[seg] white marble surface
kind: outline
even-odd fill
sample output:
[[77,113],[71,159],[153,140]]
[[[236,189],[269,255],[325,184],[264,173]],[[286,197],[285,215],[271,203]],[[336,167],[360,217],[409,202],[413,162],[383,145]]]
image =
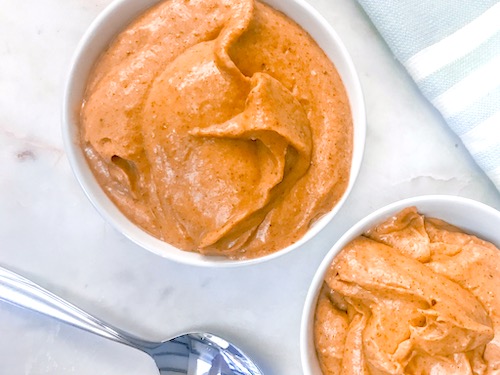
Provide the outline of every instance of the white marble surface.
[[[299,327],[303,300],[315,269],[336,239],[356,221],[377,208],[401,198],[430,193],[460,195],[478,200],[500,209],[500,195],[473,162],[457,138],[448,129],[438,114],[421,96],[402,68],[395,60],[358,5],[352,0],[309,0],[337,30],[352,55],[363,85],[367,105],[368,125],[364,164],[352,194],[339,214],[320,236],[297,251],[262,265],[234,269],[212,270],[180,265],[158,257],[133,244],[105,223],[87,200],[72,174],[62,147],[60,117],[63,87],[70,58],[83,31],[110,0],[0,0],[0,264],[27,276],[92,313],[146,338],[159,339],[183,330],[207,329],[235,341],[258,362],[266,374],[287,375],[301,374],[299,351]],[[0,374],[155,374],[153,364],[141,353],[55,322],[47,318],[0,303]]]

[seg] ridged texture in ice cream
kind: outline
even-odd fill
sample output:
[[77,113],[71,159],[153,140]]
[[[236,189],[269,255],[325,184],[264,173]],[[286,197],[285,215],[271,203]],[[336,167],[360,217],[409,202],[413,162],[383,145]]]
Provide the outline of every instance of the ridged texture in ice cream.
[[316,310],[314,329],[316,350],[324,374],[500,374],[500,251],[492,244],[465,233],[443,221],[422,216],[413,207],[404,210],[348,244],[335,259],[327,273]]

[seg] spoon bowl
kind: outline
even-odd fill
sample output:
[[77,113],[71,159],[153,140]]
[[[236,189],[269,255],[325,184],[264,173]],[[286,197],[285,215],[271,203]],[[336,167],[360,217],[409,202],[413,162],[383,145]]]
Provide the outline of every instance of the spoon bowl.
[[254,362],[234,345],[222,338],[210,333],[200,332],[191,332],[160,342],[155,342],[144,340],[111,325],[89,314],[31,281],[11,271],[0,267],[0,300],[24,308],[52,317],[60,321],[142,351],[150,356],[155,361],[160,375],[264,375]]

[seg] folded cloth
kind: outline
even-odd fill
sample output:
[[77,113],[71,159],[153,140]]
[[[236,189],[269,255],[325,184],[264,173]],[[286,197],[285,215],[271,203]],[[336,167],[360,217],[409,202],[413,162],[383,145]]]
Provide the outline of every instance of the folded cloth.
[[427,99],[439,110],[451,129],[457,134],[478,164],[500,191],[500,0],[358,0],[397,58],[405,67]]

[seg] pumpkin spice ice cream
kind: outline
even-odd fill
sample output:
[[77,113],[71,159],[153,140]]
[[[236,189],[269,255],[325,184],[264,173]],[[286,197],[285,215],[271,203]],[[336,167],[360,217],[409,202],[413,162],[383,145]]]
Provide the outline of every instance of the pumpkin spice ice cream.
[[315,346],[323,374],[491,374],[500,374],[500,251],[493,245],[440,220],[423,217],[411,206],[352,241],[335,258],[326,275],[316,309],[314,327]]
[[121,33],[99,60],[89,80],[80,115],[81,143],[94,174],[107,194],[128,218],[149,233],[181,249],[234,258],[251,258],[265,255],[287,246],[298,240],[315,220],[333,207],[343,194],[348,184],[352,150],[352,121],[348,102],[343,85],[332,63],[305,31],[281,13],[260,2],[249,0],[167,0],[147,11]]

